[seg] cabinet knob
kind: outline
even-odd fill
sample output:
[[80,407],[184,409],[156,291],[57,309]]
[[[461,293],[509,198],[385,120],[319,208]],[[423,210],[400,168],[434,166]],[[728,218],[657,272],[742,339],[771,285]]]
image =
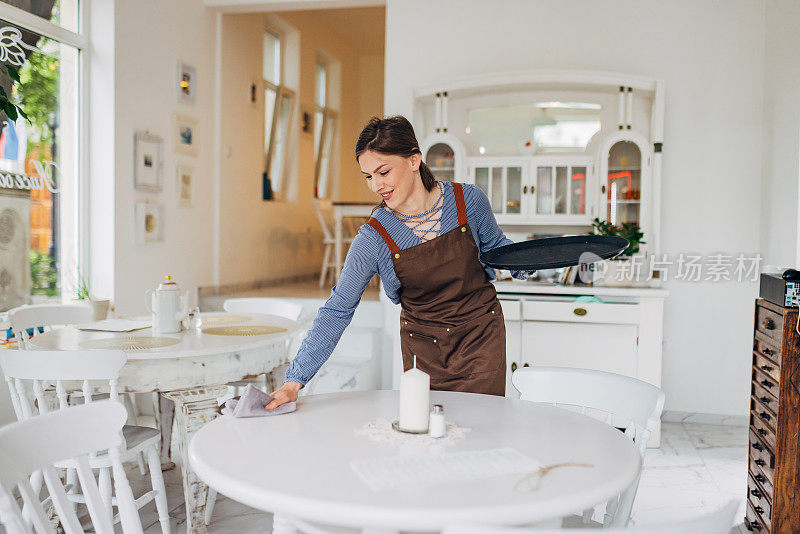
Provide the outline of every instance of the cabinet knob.
[[771,420],[771,416],[767,413],[764,411],[763,411],[758,415],[762,418],[767,421]]
[[772,355],[773,353],[773,351],[767,347],[763,347],[762,350],[762,352],[766,355]]
[[532,194],[533,195],[535,191],[535,187],[536,186],[532,185],[530,187],[530,194]]
[[764,483],[766,481],[766,477],[764,475],[760,474],[756,475],[755,475],[754,479],[758,482],[760,483]]
[[765,371],[768,372],[772,371],[773,369],[773,367],[768,365],[762,365],[760,368]]
[[774,385],[773,383],[768,380],[762,380],[761,383],[764,387],[768,388],[772,388]]
[[604,184],[601,188],[601,193],[604,194],[606,193],[606,187]]
[[762,514],[764,513],[764,509],[762,507],[758,506],[754,506],[754,511],[755,511],[760,514]]
[[516,362],[512,362],[511,367],[511,369],[512,373],[517,370],[518,366]]
[[757,489],[751,489],[750,493],[755,497],[760,499],[762,496],[762,492]]
[[763,403],[768,405],[771,403],[771,399],[765,396],[763,396],[758,399]]
[[577,316],[584,316],[587,314],[587,310],[584,308],[580,307],[573,309],[573,313]]
[[757,459],[753,462],[757,465],[762,467],[766,465],[766,463],[761,459]]
[[766,318],[762,323],[762,327],[766,329],[767,330],[772,330],[775,328],[775,324],[773,320],[770,318]]
[[523,194],[527,194],[528,188],[528,186],[523,186]]
[[763,449],[762,445],[759,443],[753,443],[752,446],[752,448],[758,451],[762,451]]
[[528,363],[524,363],[523,365],[524,369],[526,367],[530,367],[530,364]]
[[[757,430],[758,434],[762,436],[766,436],[767,434],[766,430],[762,429],[763,428],[758,428]],[[763,463],[761,464],[757,464],[759,465],[763,465]],[[758,462],[759,461],[755,462],[758,463]]]

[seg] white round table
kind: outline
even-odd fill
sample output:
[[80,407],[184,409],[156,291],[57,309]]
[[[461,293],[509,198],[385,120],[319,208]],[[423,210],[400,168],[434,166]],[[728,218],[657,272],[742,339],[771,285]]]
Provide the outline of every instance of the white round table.
[[[222,313],[200,314],[207,324],[202,326],[200,331],[193,330],[170,334],[154,333],[151,328],[122,333],[81,330],[72,325],[32,336],[31,341],[34,348],[49,350],[86,350],[85,342],[126,337],[164,337],[176,339],[177,343],[165,347],[126,351],[128,360],[121,370],[118,383],[119,391],[137,393],[158,392],[173,402],[161,402],[160,419],[162,442],[162,463],[168,463],[174,406],[178,442],[181,449],[184,490],[187,512],[187,532],[202,533],[206,531],[203,517],[207,488],[187,467],[188,463],[185,458],[186,446],[192,434],[217,416],[217,399],[227,393],[225,384],[247,377],[268,373],[287,361],[288,339],[301,328],[299,323],[279,316],[253,313],[230,314]],[[215,335],[202,332],[202,328],[214,325],[214,318],[222,326],[272,326],[286,329],[280,332],[260,335]]]
[[[300,397],[296,413],[281,416],[244,419],[221,417],[200,430],[189,445],[189,461],[196,474],[220,493],[255,508],[276,513],[276,520],[285,516],[337,526],[384,530],[435,531],[457,522],[499,525],[517,525],[553,520],[585,510],[623,493],[636,479],[641,469],[641,457],[632,442],[616,429],[594,419],[548,405],[493,396],[431,391],[431,403],[443,404],[448,420],[470,430],[464,439],[444,449],[444,453],[511,447],[546,466],[565,462],[590,463],[592,467],[564,467],[554,469],[542,477],[539,489],[527,493],[515,489],[523,474],[431,486],[372,491],[350,467],[354,459],[390,457],[409,453],[388,443],[374,441],[356,432],[377,418],[394,419],[398,411],[398,391],[369,391]],[[416,449],[409,454],[442,454],[442,445],[429,450]]]

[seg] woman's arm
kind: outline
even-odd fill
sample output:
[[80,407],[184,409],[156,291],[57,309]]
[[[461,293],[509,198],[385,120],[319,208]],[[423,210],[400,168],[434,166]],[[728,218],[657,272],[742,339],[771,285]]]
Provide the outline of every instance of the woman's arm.
[[[514,242],[505,236],[497,222],[488,199],[483,190],[474,185],[464,184],[465,202],[468,215],[473,215],[479,240],[479,248],[482,253]],[[527,278],[529,271],[511,271],[512,277],[523,280]]]
[[330,297],[319,310],[311,328],[302,343],[297,355],[292,361],[286,374],[286,381],[304,385],[310,380],[332,353],[345,329],[352,319],[355,310],[369,281],[377,271],[377,243],[372,231],[364,226],[355,237],[348,251],[339,281],[333,289]]

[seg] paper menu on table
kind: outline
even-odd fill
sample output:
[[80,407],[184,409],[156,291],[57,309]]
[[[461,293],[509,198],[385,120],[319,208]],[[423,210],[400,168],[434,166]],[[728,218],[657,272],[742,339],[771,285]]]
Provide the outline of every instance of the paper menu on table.
[[352,460],[351,466],[358,476],[374,491],[378,491],[402,487],[427,486],[468,480],[472,480],[533,471],[542,467],[540,463],[512,448],[493,449],[418,456],[400,456]]
[[108,320],[103,320],[85,324],[79,325],[75,328],[86,331],[121,332],[129,332],[150,327],[152,322],[148,320],[111,319]]

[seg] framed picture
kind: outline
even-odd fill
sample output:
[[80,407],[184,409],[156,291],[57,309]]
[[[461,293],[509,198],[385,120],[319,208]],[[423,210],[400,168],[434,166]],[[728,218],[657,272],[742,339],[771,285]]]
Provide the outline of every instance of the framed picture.
[[160,205],[145,203],[135,203],[136,240],[137,244],[142,244],[150,242],[162,241],[163,237],[163,222],[162,209]]
[[196,135],[197,121],[195,118],[174,114],[173,121],[174,151],[190,155],[197,155],[196,140]]
[[162,189],[162,161],[163,141],[161,137],[152,135],[146,132],[136,132],[134,138],[134,185],[137,190],[152,192],[160,192]]
[[196,79],[196,69],[181,62],[178,62],[177,73],[177,98],[179,102],[192,104],[195,100]]
[[180,165],[176,169],[176,189],[177,205],[180,207],[192,207],[193,203],[194,180],[195,168],[190,166]]

